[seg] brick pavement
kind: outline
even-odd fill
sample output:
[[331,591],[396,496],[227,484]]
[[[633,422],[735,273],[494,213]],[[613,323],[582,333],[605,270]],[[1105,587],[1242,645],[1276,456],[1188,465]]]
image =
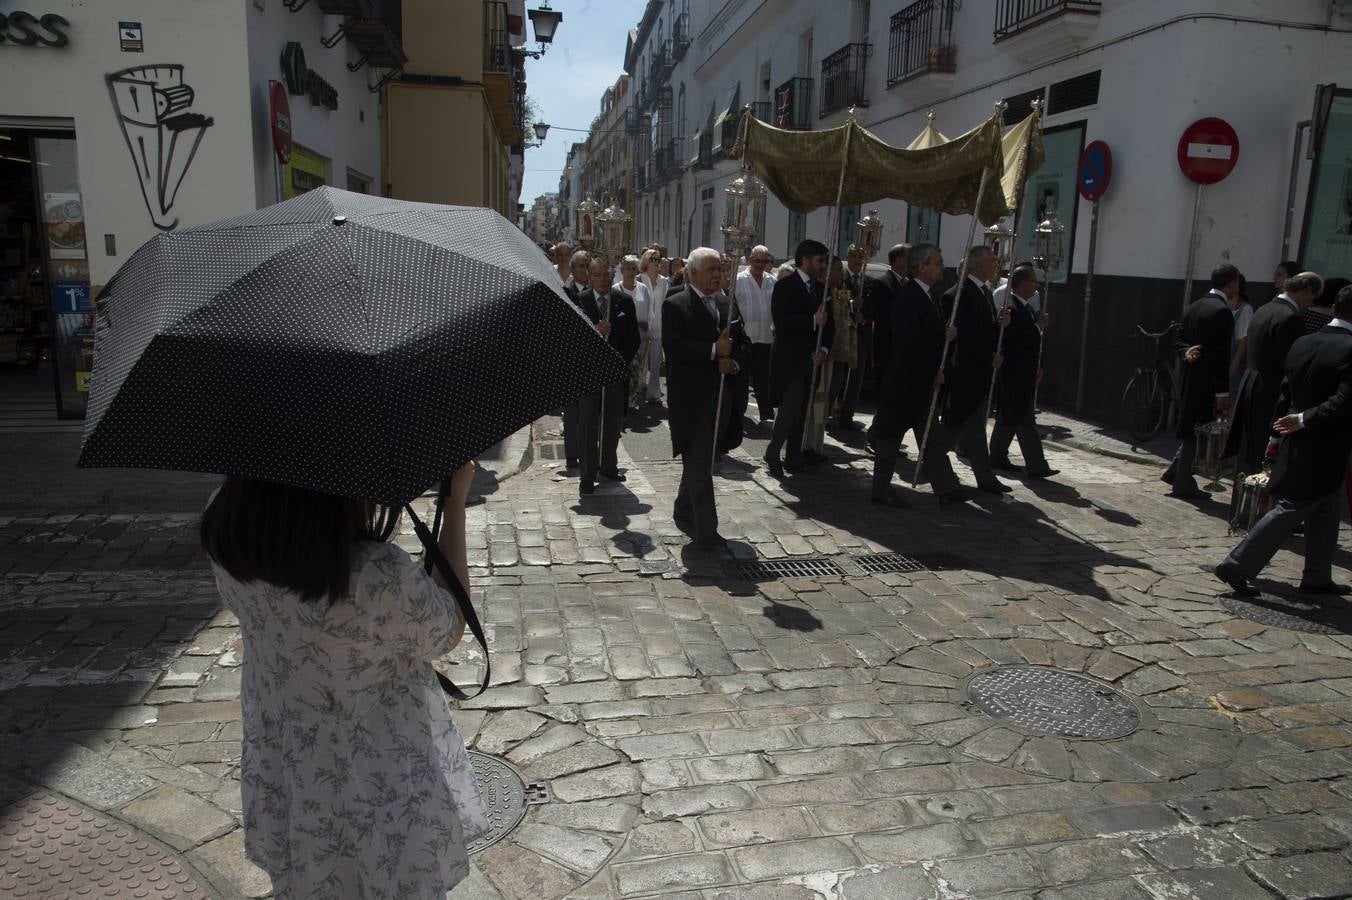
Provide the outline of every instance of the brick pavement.
[[[840,465],[820,475],[776,483],[743,452],[723,462],[718,484],[721,517],[738,559],[838,559],[891,550],[935,561],[936,570],[753,581],[727,575],[728,559],[690,550],[669,516],[679,466],[651,461],[584,501],[541,460],[470,512],[475,587],[494,653],[494,688],[455,713],[468,743],[550,783],[553,800],[530,809],[522,827],[480,855],[456,897],[902,898],[913,897],[1316,897],[1352,895],[1352,638],[1267,627],[1235,616],[1218,602],[1218,584],[1202,570],[1230,546],[1216,502],[1199,508],[1165,499],[1155,469],[1077,451],[1049,453],[1059,482],[1018,486],[1011,499],[942,512],[925,493],[905,512],[867,505],[867,458],[839,445]],[[240,858],[238,779],[238,628],[219,608],[192,542],[192,510],[117,518],[114,513],[0,519],[0,730],[3,766],[154,838],[227,894],[266,895],[267,879]],[[1085,673],[1126,692],[1140,707],[1139,730],[1117,742],[1074,741],[1031,734],[984,716],[962,693],[966,680],[992,666],[1022,663]],[[467,649],[445,662],[455,679],[470,681],[477,660]],[[1271,576],[1294,581],[1297,557],[1284,551]]]

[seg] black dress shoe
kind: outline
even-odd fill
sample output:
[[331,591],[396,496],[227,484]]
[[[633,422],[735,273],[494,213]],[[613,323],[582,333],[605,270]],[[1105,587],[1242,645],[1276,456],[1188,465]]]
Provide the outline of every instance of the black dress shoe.
[[601,470],[599,473],[600,477],[609,481],[622,482],[626,482],[626,476],[617,470]]
[[969,502],[977,497],[975,493],[965,488],[958,488],[943,494],[939,495],[938,499],[941,506],[960,504]]
[[767,456],[763,458],[770,475],[775,478],[781,478],[784,476],[785,468],[777,458]]
[[1237,567],[1234,563],[1222,562],[1214,569],[1214,574],[1231,589],[1232,593],[1238,596],[1250,598],[1258,597],[1262,594],[1258,589],[1249,584],[1247,578],[1239,572]]
[[696,538],[693,542],[701,548],[707,550],[720,550],[726,548],[727,542],[719,533],[715,532],[711,534]]
[[1007,485],[997,482],[990,484],[978,485],[978,490],[987,493],[999,495],[1011,493],[1013,489]]
[[785,459],[782,467],[784,471],[794,474],[801,474],[807,471],[807,467],[801,458],[797,458],[792,460]]
[[595,493],[595,485],[593,481],[589,479],[585,479],[580,482],[579,490],[581,495],[589,495]]
[[1176,485],[1167,495],[1172,498],[1186,500],[1194,500],[1207,499],[1210,495],[1195,486],[1188,486],[1180,487]]
[[1027,473],[1029,478],[1034,479],[1047,479],[1059,474],[1060,474],[1060,471],[1055,469],[1048,468],[1041,471]]
[[871,496],[870,501],[875,504],[898,509],[907,509],[911,507],[910,503],[904,499],[894,494],[879,496]]
[[1303,582],[1298,587],[1299,592],[1305,594],[1325,595],[1334,596],[1342,596],[1352,593],[1352,589],[1347,586],[1331,582],[1323,584],[1307,584]]
[[991,459],[991,469],[1013,473],[1018,473],[1024,471],[1024,466],[1018,465],[1013,463],[1006,457],[1001,459]]

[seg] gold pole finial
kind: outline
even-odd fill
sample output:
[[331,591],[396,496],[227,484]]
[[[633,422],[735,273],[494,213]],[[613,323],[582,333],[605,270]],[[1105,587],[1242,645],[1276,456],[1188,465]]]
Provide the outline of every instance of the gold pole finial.
[[936,117],[936,111],[934,108],[930,108],[927,113],[927,125],[932,127],[934,121]]

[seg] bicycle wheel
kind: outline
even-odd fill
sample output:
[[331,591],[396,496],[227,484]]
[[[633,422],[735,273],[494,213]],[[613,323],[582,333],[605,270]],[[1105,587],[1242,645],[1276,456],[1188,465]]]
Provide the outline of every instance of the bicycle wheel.
[[1144,443],[1157,435],[1163,426],[1167,402],[1160,385],[1158,372],[1141,369],[1133,376],[1124,390],[1122,405],[1125,425],[1129,433],[1137,442]]

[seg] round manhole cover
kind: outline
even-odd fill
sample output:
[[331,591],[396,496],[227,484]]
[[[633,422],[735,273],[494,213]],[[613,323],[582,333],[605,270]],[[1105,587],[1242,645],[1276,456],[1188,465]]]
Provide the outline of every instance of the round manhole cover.
[[976,672],[969,680],[966,689],[967,698],[990,717],[1035,734],[1080,740],[1108,741],[1124,737],[1135,731],[1140,723],[1140,713],[1132,699],[1104,682],[1076,673],[1046,667],[1011,665]]
[[[1333,607],[1317,604],[1309,604],[1265,594],[1257,598],[1245,598],[1229,595],[1222,598],[1222,605],[1233,614],[1264,625],[1302,632],[1320,634],[1335,634],[1352,633],[1352,614],[1343,606]],[[1336,603],[1343,604],[1342,598],[1337,598]]]
[[526,806],[526,786],[524,780],[516,770],[503,760],[475,751],[468,751],[473,771],[488,813],[489,829],[485,834],[469,844],[468,851],[474,853],[484,850],[504,837],[520,824],[524,817]]

